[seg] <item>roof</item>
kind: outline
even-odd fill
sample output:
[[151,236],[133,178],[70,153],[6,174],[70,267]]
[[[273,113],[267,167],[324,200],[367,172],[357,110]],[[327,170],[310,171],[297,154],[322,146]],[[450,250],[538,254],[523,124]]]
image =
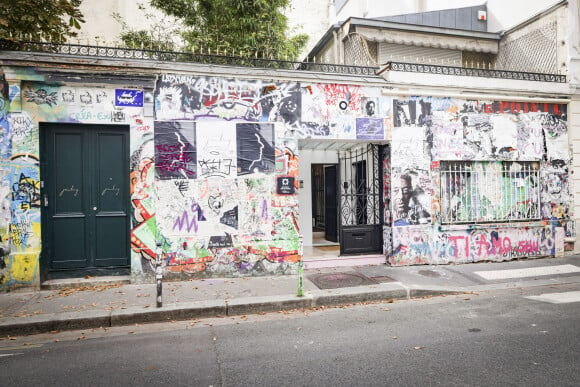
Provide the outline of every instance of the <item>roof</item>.
[[472,31],[487,32],[487,18],[480,20],[478,16],[479,11],[483,11],[487,12],[486,4],[481,4],[483,5],[468,7],[433,11],[380,17],[373,18],[379,20],[406,24],[446,28]]
[[[331,26],[310,52],[308,58],[315,57],[333,37],[335,31],[342,30],[344,35],[355,32],[359,33],[369,40],[374,41],[409,45],[446,48],[469,51],[497,53],[501,34],[479,31],[458,29],[436,26],[413,24],[376,19],[368,19],[351,17],[345,21]],[[446,39],[441,39],[442,35]]]

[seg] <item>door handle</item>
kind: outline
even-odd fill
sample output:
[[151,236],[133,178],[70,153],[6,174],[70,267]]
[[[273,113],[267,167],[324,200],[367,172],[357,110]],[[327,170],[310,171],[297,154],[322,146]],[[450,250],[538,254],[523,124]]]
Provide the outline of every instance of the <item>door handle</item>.
[[48,199],[48,195],[46,194],[44,194],[43,197],[43,205],[45,208],[48,207],[48,203],[49,203]]

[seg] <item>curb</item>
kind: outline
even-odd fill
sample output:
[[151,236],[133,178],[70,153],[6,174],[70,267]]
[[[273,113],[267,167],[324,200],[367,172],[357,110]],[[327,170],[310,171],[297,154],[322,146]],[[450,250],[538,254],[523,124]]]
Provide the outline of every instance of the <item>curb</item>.
[[146,323],[163,322],[179,320],[214,317],[218,315],[227,315],[227,309],[226,304],[222,301],[202,301],[196,302],[169,305],[158,308],[142,309],[144,308],[131,308],[111,311],[109,326],[113,327],[120,326],[129,325],[137,323]]
[[138,323],[150,323],[215,317],[219,315],[228,316],[263,313],[324,306],[334,306],[373,301],[380,301],[397,300],[464,293],[460,290],[432,289],[409,289],[400,284],[384,284],[379,288],[372,289],[364,288],[334,289],[332,294],[320,291],[300,297],[294,295],[283,296],[246,297],[223,301],[203,301],[171,305],[156,309],[131,308],[111,311],[87,311],[75,313],[58,313],[32,316],[28,318],[9,318],[0,323],[0,336],[38,334],[47,332],[122,326]]
[[0,336],[19,335],[26,335],[51,332],[56,331],[85,329],[89,328],[108,327],[110,323],[110,312],[106,311],[89,311],[81,313],[57,313],[33,316],[29,318],[11,318],[4,322],[0,323]]

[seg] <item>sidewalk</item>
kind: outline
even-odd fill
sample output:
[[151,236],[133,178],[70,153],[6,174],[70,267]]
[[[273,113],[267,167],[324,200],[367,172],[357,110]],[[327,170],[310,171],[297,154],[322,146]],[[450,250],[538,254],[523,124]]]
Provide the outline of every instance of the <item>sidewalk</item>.
[[[492,263],[483,263],[459,265],[392,267],[385,265],[359,266],[304,270],[304,297],[297,297],[298,276],[284,276],[208,279],[163,283],[163,307],[156,307],[156,284],[128,284],[126,277],[107,277],[72,280],[54,285],[56,289],[31,292],[0,293],[0,337],[56,331],[116,326],[141,323],[191,319],[208,317],[242,315],[276,311],[386,300],[403,300],[423,297],[550,284],[580,283],[580,256],[563,257]],[[519,277],[486,279],[477,272],[493,272],[502,270],[522,272]]]

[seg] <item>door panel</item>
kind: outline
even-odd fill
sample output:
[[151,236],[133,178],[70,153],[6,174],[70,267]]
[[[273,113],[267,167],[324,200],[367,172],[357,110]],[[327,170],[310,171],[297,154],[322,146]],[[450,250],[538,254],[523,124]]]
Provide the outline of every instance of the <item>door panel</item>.
[[48,201],[54,209],[52,213],[51,242],[54,247],[51,267],[55,269],[69,269],[86,267],[88,260],[86,238],[86,215],[87,191],[83,189],[87,182],[87,174],[84,156],[87,151],[86,145],[87,137],[84,131],[71,129],[66,131],[55,130],[49,141],[49,145],[54,151],[52,158],[54,162],[54,180],[53,189]]
[[95,266],[117,266],[126,264],[126,248],[128,241],[126,235],[127,226],[124,217],[118,216],[97,216],[96,235],[96,259]]
[[[124,162],[124,150],[129,146],[124,142],[128,139],[121,133],[97,131],[96,135],[97,139],[96,148],[96,177],[97,181],[95,218],[96,226],[96,249],[95,266],[108,266],[123,265],[126,258],[125,248],[128,244],[128,210],[124,198],[128,197],[128,179],[125,172],[129,165]],[[124,168],[118,167],[125,164]]]
[[129,266],[129,192],[128,127],[114,126],[62,124],[41,124],[43,147],[41,163],[41,176],[43,183],[43,261],[48,272],[59,272],[68,271],[77,276],[96,268],[125,267]]
[[338,217],[337,184],[337,166],[328,166],[324,168],[324,184],[325,206],[325,239],[330,241],[337,242],[338,240]]
[[88,256],[86,250],[86,239],[85,216],[81,214],[70,214],[60,217],[54,216],[52,223],[51,235],[52,253],[50,269],[63,269],[82,268],[87,266],[88,262]]

